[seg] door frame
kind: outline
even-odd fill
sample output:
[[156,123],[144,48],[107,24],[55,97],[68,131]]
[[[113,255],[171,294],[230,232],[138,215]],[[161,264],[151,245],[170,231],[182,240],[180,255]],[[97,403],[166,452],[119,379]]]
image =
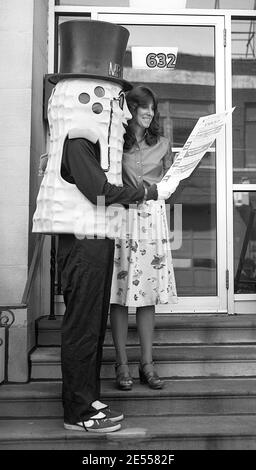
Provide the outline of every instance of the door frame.
[[[228,313],[235,314],[255,314],[256,308],[256,294],[234,294],[234,280],[235,276],[234,263],[234,230],[233,207],[233,196],[235,191],[256,191],[256,184],[252,184],[248,185],[244,184],[237,184],[233,183],[233,158],[232,125],[226,127],[227,159],[227,223],[227,248],[229,281],[228,300]],[[256,20],[256,10],[225,10],[226,44],[226,69],[225,73],[226,81],[226,104],[227,108],[232,108],[232,19],[252,19]]]

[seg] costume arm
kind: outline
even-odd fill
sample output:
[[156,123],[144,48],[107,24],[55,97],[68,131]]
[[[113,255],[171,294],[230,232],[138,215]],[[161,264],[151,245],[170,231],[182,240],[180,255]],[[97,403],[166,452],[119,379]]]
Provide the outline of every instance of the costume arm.
[[[105,174],[96,158],[93,144],[85,139],[78,138],[67,140],[66,155],[67,172],[72,176],[74,182],[78,188],[84,195],[88,199],[94,204],[97,204],[97,196],[105,196],[105,204],[108,205],[115,203],[124,204],[130,204],[142,201],[144,197],[145,191],[143,185],[137,188],[131,188],[126,186],[120,187],[113,185],[108,182]],[[155,186],[155,190],[148,194],[147,198],[157,198],[157,190]]]

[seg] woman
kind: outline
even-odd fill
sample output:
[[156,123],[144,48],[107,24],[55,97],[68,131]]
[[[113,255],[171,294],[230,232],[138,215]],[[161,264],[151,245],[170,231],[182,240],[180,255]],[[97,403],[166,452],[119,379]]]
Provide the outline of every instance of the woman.
[[[126,350],[126,346],[128,327],[128,307],[136,307],[136,320],[141,349],[141,356],[139,370],[140,381],[155,389],[162,388],[163,382],[158,376],[155,370],[152,355],[152,348],[154,327],[155,305],[177,302],[177,297],[168,233],[165,205],[164,201],[157,200],[143,203],[126,211],[126,219],[122,225],[122,233],[120,239],[116,240],[115,247],[114,270],[112,282],[110,317],[113,339],[116,351],[116,383],[118,388],[122,390],[131,390],[133,383],[128,364]],[[135,187],[142,183],[148,188],[152,183],[159,183],[171,164],[171,155],[169,141],[165,138],[159,135],[157,100],[153,91],[144,86],[138,86],[127,93],[126,99],[132,118],[129,122],[125,137],[123,160],[123,183]]]

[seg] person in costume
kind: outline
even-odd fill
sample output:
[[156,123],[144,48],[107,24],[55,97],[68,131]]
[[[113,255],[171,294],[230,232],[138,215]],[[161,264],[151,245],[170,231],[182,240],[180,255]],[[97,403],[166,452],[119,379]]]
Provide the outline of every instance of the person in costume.
[[70,430],[83,430],[93,432],[111,432],[120,429],[124,413],[113,410],[100,400],[100,372],[110,296],[114,251],[114,239],[119,233],[120,212],[125,209],[120,205],[169,196],[169,189],[164,185],[145,188],[142,183],[137,189],[122,185],[122,156],[124,128],[131,116],[126,104],[124,92],[132,86],[122,78],[123,59],[129,35],[126,28],[110,23],[97,21],[68,21],[60,24],[60,72],[47,77],[55,86],[49,100],[48,117],[50,132],[50,144],[47,165],[37,199],[37,206],[33,219],[33,232],[59,234],[58,249],[58,267],[60,271],[65,307],[61,333],[62,400],[64,411],[64,428]]
[[[130,213],[130,224],[123,223],[120,238],[116,239],[111,297],[111,308],[110,313],[112,333],[116,351],[116,383],[118,388],[122,390],[131,390],[133,383],[129,368],[126,347],[128,328],[128,307],[136,307],[136,320],[141,349],[139,372],[140,381],[155,389],[163,388],[163,382],[159,377],[154,367],[152,349],[155,312],[155,305],[177,303],[177,294],[169,238],[169,232],[164,201],[158,200],[151,200],[138,204]],[[172,158],[170,144],[167,138],[160,136],[158,119],[157,98],[150,88],[143,86],[137,86],[127,93],[126,97],[128,106],[132,116],[125,135],[123,161],[123,182],[131,188],[137,188],[142,181],[149,188],[152,183],[159,183],[171,165]]]

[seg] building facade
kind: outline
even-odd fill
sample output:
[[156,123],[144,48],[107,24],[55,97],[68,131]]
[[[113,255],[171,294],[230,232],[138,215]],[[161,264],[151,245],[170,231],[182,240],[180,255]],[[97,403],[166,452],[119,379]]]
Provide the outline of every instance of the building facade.
[[[1,61],[4,66],[0,79],[1,125],[0,163],[1,167],[1,238],[2,254],[0,264],[1,310],[0,346],[1,368],[0,382],[6,379],[16,382],[26,381],[29,373],[27,357],[36,340],[35,321],[41,316],[49,314],[54,300],[51,294],[56,288],[53,240],[48,235],[42,240],[31,233],[31,222],[41,177],[38,173],[40,155],[46,153],[48,134],[46,108],[51,89],[44,78],[46,74],[58,71],[58,24],[71,19],[91,20],[96,19],[121,24],[131,31],[125,61],[124,78],[135,84],[146,84],[156,92],[159,98],[161,132],[171,140],[174,155],[182,148],[199,117],[234,108],[231,119],[191,176],[184,180],[168,208],[172,249],[179,301],[178,305],[158,307],[158,312],[172,314],[197,313],[226,315],[256,313],[256,224],[255,220],[256,200],[256,94],[255,39],[256,15],[254,1],[216,1],[158,2],[157,8],[153,2],[133,1],[82,1],[26,0],[22,2],[2,0],[0,8]],[[164,69],[159,66],[143,69],[134,65],[134,50],[138,47],[178,48],[176,68]],[[62,307],[56,304],[55,311]]]

